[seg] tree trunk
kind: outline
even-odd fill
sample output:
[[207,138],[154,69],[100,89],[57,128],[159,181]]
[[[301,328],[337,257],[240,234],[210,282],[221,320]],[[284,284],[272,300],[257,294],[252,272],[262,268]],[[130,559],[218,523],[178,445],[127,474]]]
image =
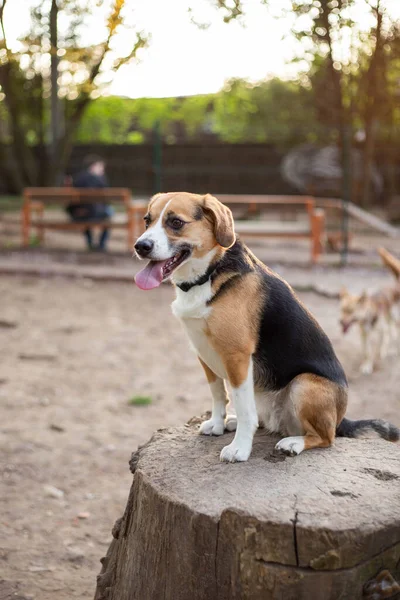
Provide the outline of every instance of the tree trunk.
[[386,205],[390,204],[393,198],[394,198],[398,195],[397,176],[397,164],[396,166],[397,150],[398,147],[396,141],[400,136],[400,128],[396,126],[394,115],[395,111],[393,106],[391,110],[389,126],[389,133],[387,141],[387,151],[385,154],[388,166],[387,175],[387,186]]
[[0,67],[0,84],[5,95],[5,101],[8,111],[10,128],[12,136],[12,141],[10,147],[13,155],[14,165],[14,171],[18,170],[18,175],[21,188],[25,185],[34,185],[36,181],[35,174],[35,162],[31,148],[26,143],[25,137],[21,121],[21,117],[18,105],[18,99],[15,93],[12,72],[12,64],[6,63]]
[[373,185],[372,172],[374,160],[375,138],[375,124],[373,120],[366,123],[365,132],[365,141],[363,153],[363,173],[362,188],[361,205],[365,208],[370,207],[372,199],[372,193],[371,195]]
[[273,449],[278,438],[259,430],[255,437],[252,455],[247,463],[225,464],[219,462],[220,449],[231,441],[233,433],[217,438],[198,436],[198,419],[192,419],[191,424],[178,429],[161,430],[143,447],[133,455],[130,463],[134,478],[125,512],[114,527],[112,541],[97,582],[95,600],[326,600],[394,597],[400,589],[395,579],[400,577],[400,448],[382,440],[337,440],[333,448],[309,451],[293,459],[275,455]]
[[0,142],[0,171],[2,178],[6,183],[7,192],[8,191],[15,194],[20,194],[23,188],[23,184],[20,171],[17,164],[12,155],[9,145],[6,145]]
[[59,141],[63,134],[63,116],[61,108],[61,102],[58,93],[59,88],[58,83],[59,68],[58,45],[58,14],[59,10],[57,0],[52,0],[49,17],[49,27],[51,50],[51,120],[50,124],[51,128],[51,159],[52,185],[62,185],[62,173],[57,171]]

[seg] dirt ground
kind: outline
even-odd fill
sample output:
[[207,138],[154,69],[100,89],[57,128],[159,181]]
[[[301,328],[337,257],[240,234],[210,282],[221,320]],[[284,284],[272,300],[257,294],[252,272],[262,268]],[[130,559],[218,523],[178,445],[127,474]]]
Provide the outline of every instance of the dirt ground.
[[[189,349],[183,331],[169,311],[174,292],[168,284],[148,293],[142,292],[131,283],[96,282],[81,278],[76,279],[5,276],[0,278],[0,428],[1,476],[0,599],[71,600],[92,598],[101,558],[106,552],[115,520],[122,515],[131,481],[128,463],[131,453],[158,428],[183,423],[195,414],[200,414],[210,407],[210,396],[204,376],[195,356]],[[397,358],[392,358],[372,376],[359,375],[360,348],[356,330],[343,339],[337,324],[337,301],[302,292],[301,298],[316,316],[330,337],[350,379],[349,415],[355,417],[379,416],[400,425],[400,372]],[[152,401],[148,406],[129,405],[128,400],[137,395],[150,396]],[[338,290],[341,284],[341,275],[333,271],[329,277]]]

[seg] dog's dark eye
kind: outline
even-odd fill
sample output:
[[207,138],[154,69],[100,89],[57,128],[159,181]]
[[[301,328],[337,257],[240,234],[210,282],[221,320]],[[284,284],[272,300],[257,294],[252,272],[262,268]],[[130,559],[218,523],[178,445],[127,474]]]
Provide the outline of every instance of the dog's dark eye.
[[170,222],[171,227],[175,229],[181,229],[184,224],[184,223],[181,219],[175,218],[173,218]]
[[150,223],[150,218],[147,216],[145,216],[144,219],[145,225],[145,229],[147,229],[149,227]]

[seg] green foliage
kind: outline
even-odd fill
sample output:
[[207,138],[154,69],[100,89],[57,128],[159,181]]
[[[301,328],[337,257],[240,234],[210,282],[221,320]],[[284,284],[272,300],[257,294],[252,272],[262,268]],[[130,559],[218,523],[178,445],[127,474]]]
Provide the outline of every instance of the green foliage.
[[276,78],[252,86],[246,81],[236,79],[228,82],[222,93],[217,96],[215,103],[215,129],[223,141],[232,142],[248,141],[263,142],[284,146],[306,141],[314,141],[323,137],[323,132],[316,121],[313,104],[313,98],[311,92],[297,83],[284,81]]
[[104,143],[113,143],[120,144],[127,143],[132,125],[134,114],[134,103],[128,99],[117,97],[109,97],[96,99],[89,105],[78,130],[77,141],[81,143],[89,143],[93,142]]
[[41,242],[38,236],[34,235],[32,235],[29,240],[29,247],[35,248],[33,247],[39,247],[41,244]]
[[139,143],[150,139],[155,123],[159,121],[164,140],[169,143],[175,143],[178,131],[183,129],[185,139],[196,139],[199,135],[214,134],[222,141],[230,143],[246,142],[264,142],[282,146],[288,146],[299,142],[323,140],[324,131],[316,121],[311,91],[297,83],[275,79],[254,84],[240,79],[229,80],[222,91],[213,95],[203,95],[181,98],[147,99],[130,100],[125,98],[109,97],[100,98],[92,103],[82,121],[77,137],[78,142],[123,143]]
[[1,195],[0,198],[0,213],[11,212],[22,209],[23,199],[21,196]]
[[128,400],[128,404],[134,406],[143,406],[150,405],[152,402],[152,398],[147,396],[134,396]]
[[175,113],[176,119],[185,126],[188,137],[195,137],[200,131],[204,130],[209,131],[213,129],[213,118],[211,112],[214,96],[210,94],[208,95],[201,95],[193,96],[182,99]]
[[94,142],[123,144],[142,143],[150,138],[156,123],[160,124],[162,135],[167,142],[174,143],[176,139],[176,129],[180,124],[184,126],[188,138],[195,137],[205,124],[207,109],[210,103],[211,96],[203,95],[185,98],[140,98],[135,100],[110,96],[100,98],[92,103],[83,118],[77,133],[76,141],[80,143],[90,143]]

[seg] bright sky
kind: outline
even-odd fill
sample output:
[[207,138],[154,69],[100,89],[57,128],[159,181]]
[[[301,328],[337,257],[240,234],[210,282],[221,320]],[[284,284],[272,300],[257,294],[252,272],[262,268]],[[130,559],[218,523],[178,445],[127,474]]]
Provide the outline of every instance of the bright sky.
[[[150,96],[156,97],[186,95],[219,91],[226,79],[233,77],[245,77],[256,81],[274,74],[289,74],[291,69],[284,64],[293,56],[290,42],[282,40],[288,25],[270,16],[258,0],[249,0],[245,27],[236,22],[223,23],[224,12],[212,8],[210,0],[128,0],[128,21],[139,24],[139,28],[151,34],[150,46],[141,52],[139,64],[130,64],[119,72],[109,89],[109,93],[134,97]],[[9,0],[5,13],[6,29],[10,44],[27,29],[29,21],[28,7],[34,0]],[[89,36],[94,36],[101,31],[104,20],[103,11],[99,10],[91,19]],[[200,23],[211,21],[211,26],[205,31],[191,23],[188,7],[193,6],[193,17]],[[120,49],[128,49],[131,43],[131,33],[127,32],[119,38]],[[273,0],[281,5],[287,0]]]
[[208,2],[192,0],[191,4],[196,5],[193,14],[197,22],[212,21],[208,30],[201,30],[190,21],[190,16],[187,11],[188,0],[145,0],[137,12],[142,18],[144,23],[151,21],[151,25],[147,27],[152,36],[151,44],[147,50],[143,51],[141,65],[131,65],[119,73],[114,81],[112,88],[113,93],[135,96],[166,96],[185,95],[218,91],[226,79],[233,77],[240,77],[256,80],[263,79],[271,75],[289,74],[294,69],[286,66],[293,54],[292,44],[287,40],[283,41],[288,25],[269,16],[265,7],[257,0],[249,1],[245,27],[238,22],[223,23],[223,13],[210,7]]
[[[244,27],[239,22],[223,23],[223,12],[213,9],[211,0],[127,0],[126,20],[151,34],[150,46],[140,52],[140,63],[128,65],[119,71],[107,93],[135,97],[149,96],[156,97],[185,95],[214,92],[221,88],[225,80],[234,77],[241,77],[256,81],[275,75],[287,77],[295,73],[296,66],[288,63],[295,53],[295,42],[288,35],[292,22],[290,15],[285,19],[276,19],[270,13],[276,13],[289,4],[289,0],[270,0],[270,11],[261,5],[260,0],[245,0],[246,14]],[[29,21],[29,6],[36,0],[8,0],[5,19],[10,44],[27,28]],[[91,19],[90,26],[85,33],[85,43],[90,43],[103,38],[104,10],[96,9]],[[118,50],[128,52],[132,39],[132,33],[126,32],[119,37]],[[203,30],[191,23],[188,6],[193,6],[193,16],[197,22],[211,22],[210,28]],[[395,14],[400,17],[400,0],[385,0],[386,4],[391,6]],[[357,13],[361,21],[364,15]]]

